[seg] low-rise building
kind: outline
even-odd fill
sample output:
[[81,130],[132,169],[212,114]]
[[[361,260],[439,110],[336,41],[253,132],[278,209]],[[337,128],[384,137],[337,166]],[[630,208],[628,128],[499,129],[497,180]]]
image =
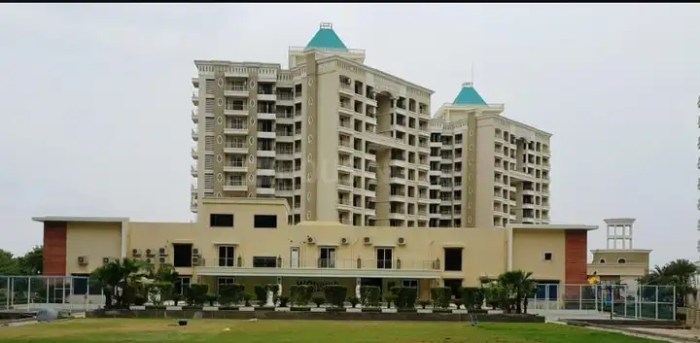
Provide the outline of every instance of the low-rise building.
[[33,219],[44,224],[44,275],[87,275],[110,259],[127,257],[147,260],[156,265],[166,263],[174,265],[181,278],[177,286],[181,290],[191,283],[207,283],[214,292],[224,283],[243,283],[249,293],[256,284],[280,283],[284,291],[297,284],[313,284],[319,289],[325,284],[341,284],[353,289],[357,284],[381,286],[384,291],[393,286],[416,286],[422,298],[429,298],[429,288],[436,286],[478,286],[481,277],[494,278],[508,270],[521,270],[533,272],[533,279],[546,284],[586,284],[587,232],[598,227],[585,225],[512,224],[502,231],[489,228],[440,228],[360,227],[331,222],[303,222],[296,225],[288,224],[290,210],[285,199],[240,198],[236,199],[203,199],[197,221],[189,223],[134,222],[126,218],[46,216]]
[[604,220],[607,226],[606,230],[607,238],[606,249],[597,249],[591,250],[593,257],[592,261],[588,266],[588,275],[598,275],[601,282],[607,282],[617,284],[625,284],[629,286],[635,286],[638,279],[649,273],[649,258],[652,250],[642,249],[637,249],[633,247],[633,228],[634,218],[612,218]]

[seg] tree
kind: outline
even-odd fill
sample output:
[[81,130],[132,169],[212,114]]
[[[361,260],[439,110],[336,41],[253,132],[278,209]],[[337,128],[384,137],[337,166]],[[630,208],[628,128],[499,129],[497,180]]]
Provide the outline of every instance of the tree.
[[103,289],[108,307],[112,305],[112,298],[116,299],[116,306],[120,307],[124,307],[129,305],[133,299],[135,290],[133,286],[140,278],[152,271],[152,265],[142,261],[125,258],[121,260],[112,260],[93,271],[92,278],[96,280],[97,285]]
[[17,258],[17,263],[19,267],[21,274],[26,275],[34,275],[41,274],[43,270],[43,246],[35,246],[32,250],[28,252],[23,256]]
[[499,285],[506,288],[505,290],[501,290],[501,292],[510,292],[509,297],[515,304],[516,313],[522,313],[522,309],[523,299],[530,295],[535,287],[534,281],[530,277],[532,276],[532,272],[524,272],[520,269],[515,271],[509,271],[504,273],[499,276],[498,281]]
[[0,275],[20,275],[20,268],[17,262],[17,259],[13,257],[13,254],[7,251],[0,249]]
[[686,259],[680,259],[670,262],[663,266],[656,265],[650,273],[639,280],[640,284],[647,286],[675,286],[676,290],[676,297],[675,302],[678,307],[684,307],[687,295],[696,293],[695,275],[699,272],[697,266],[693,263]]

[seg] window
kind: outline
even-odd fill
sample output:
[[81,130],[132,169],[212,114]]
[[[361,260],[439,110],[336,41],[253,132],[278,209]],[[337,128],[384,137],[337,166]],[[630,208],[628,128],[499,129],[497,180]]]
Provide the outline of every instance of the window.
[[254,228],[276,228],[277,226],[277,216],[275,215],[255,215],[254,218]]
[[233,284],[234,284],[235,280],[234,278],[230,277],[218,277],[217,280],[217,293],[221,290],[222,286]]
[[379,248],[376,250],[377,264],[377,269],[392,269],[393,249],[391,248]]
[[606,262],[606,260],[604,259],[600,259],[599,262],[601,264],[605,264]]
[[231,214],[216,214],[212,213],[211,215],[210,213],[210,226],[213,227],[233,227],[234,225],[234,216]]
[[461,298],[460,290],[462,287],[462,279],[444,279],[444,287],[447,287],[451,289],[451,297],[452,299],[457,298]]
[[192,267],[192,244],[173,244],[174,256],[174,267]]
[[335,248],[331,247],[321,247],[320,250],[319,264],[319,268],[335,268]]
[[219,246],[219,250],[218,254],[219,260],[219,266],[226,267],[231,267],[235,266],[234,263],[234,246]]
[[402,280],[401,285],[403,287],[418,288],[418,280],[414,280],[416,279],[412,280]]
[[90,274],[73,274],[71,275],[75,277],[72,280],[72,284],[71,284],[73,291],[72,291],[74,295],[83,295],[87,294],[88,282]]
[[273,268],[277,267],[277,258],[273,256],[254,256],[253,259],[253,267],[258,268]]
[[552,253],[550,252],[545,252],[544,255],[544,260],[547,261],[551,261],[552,259]]
[[619,260],[618,258],[618,264],[626,264],[626,260],[624,258],[620,258]]
[[462,248],[445,248],[444,251],[445,271],[462,271]]
[[188,291],[190,284],[190,280],[191,280],[189,276],[185,277],[178,277],[178,278],[174,285],[174,291],[178,294],[182,295],[186,295]]

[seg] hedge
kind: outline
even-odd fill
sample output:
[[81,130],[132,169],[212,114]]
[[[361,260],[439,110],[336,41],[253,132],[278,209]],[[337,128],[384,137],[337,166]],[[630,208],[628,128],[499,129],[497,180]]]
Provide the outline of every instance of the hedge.
[[263,285],[254,285],[254,290],[256,298],[260,304],[264,304],[266,302],[267,298],[267,291],[265,286]]
[[431,290],[431,296],[433,303],[435,307],[445,308],[449,306],[449,301],[451,297],[451,288],[447,287],[432,287]]
[[461,289],[461,295],[462,301],[466,309],[475,309],[480,308],[483,302],[484,296],[482,289],[474,287],[466,287]]
[[329,285],[324,287],[324,294],[327,302],[328,302],[335,306],[339,307],[343,307],[347,294],[347,287],[339,285]]
[[221,285],[219,289],[219,303],[222,305],[227,306],[233,303],[238,303],[242,301],[244,292],[244,286],[240,284],[230,284],[226,285]]
[[189,291],[187,295],[187,300],[189,305],[203,305],[207,299],[208,285],[204,284],[190,284]]
[[415,308],[416,301],[417,297],[417,288],[413,287],[395,287],[391,289],[392,293],[398,297],[395,300],[395,307],[402,309],[410,309]]
[[360,290],[362,302],[363,306],[369,306],[378,307],[380,300],[380,288],[377,286],[361,286]]
[[313,287],[309,285],[296,285],[290,287],[290,299],[293,304],[301,306],[307,306],[311,299],[313,295]]

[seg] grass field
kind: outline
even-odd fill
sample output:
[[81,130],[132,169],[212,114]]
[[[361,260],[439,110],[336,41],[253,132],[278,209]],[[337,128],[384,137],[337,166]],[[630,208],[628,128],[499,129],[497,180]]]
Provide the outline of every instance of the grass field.
[[0,328],[0,342],[6,343],[17,342],[180,342],[322,342],[334,343],[353,342],[463,342],[496,343],[532,342],[573,343],[639,343],[652,341],[615,334],[553,324],[506,324],[484,323],[472,328],[469,323],[437,322],[304,321],[262,321],[253,322],[238,320],[190,320],[187,327],[172,326],[177,320],[145,319],[78,319],[53,323]]

